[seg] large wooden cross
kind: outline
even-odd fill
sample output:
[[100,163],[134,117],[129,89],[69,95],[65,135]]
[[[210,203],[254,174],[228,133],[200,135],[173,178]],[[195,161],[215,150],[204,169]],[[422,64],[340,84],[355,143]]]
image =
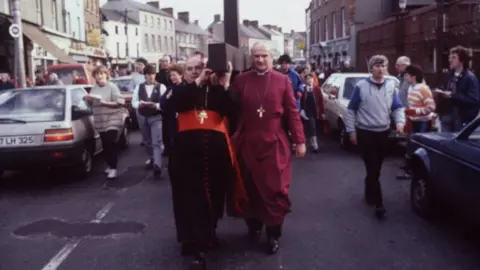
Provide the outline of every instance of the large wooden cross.
[[245,51],[240,48],[239,31],[239,21],[238,0],[224,0],[224,12],[223,16],[224,20],[224,43],[210,44],[208,50],[209,54],[208,59],[208,67],[214,71],[226,71],[228,60],[232,63],[235,72],[241,72],[249,67],[249,59],[247,56]]

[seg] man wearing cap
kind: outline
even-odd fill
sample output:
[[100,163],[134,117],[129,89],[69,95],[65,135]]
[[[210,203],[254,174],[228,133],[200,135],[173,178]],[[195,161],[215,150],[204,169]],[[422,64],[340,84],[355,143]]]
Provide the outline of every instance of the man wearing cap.
[[351,140],[354,145],[359,145],[366,170],[364,197],[367,204],[375,207],[375,215],[379,218],[383,218],[385,214],[385,210],[382,197],[381,185],[379,181],[381,169],[388,145],[388,139],[390,131],[391,117],[393,116],[396,126],[397,133],[403,133],[405,122],[405,118],[404,109],[396,89],[396,83],[392,80],[386,80],[385,77],[388,60],[384,55],[376,55],[369,59],[368,65],[371,72],[372,76],[358,82],[350,99],[346,120],[346,130],[350,135]]

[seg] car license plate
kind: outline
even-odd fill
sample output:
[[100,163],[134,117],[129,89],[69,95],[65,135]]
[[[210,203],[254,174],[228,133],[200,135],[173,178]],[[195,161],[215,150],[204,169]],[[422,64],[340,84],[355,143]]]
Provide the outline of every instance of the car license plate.
[[35,144],[35,141],[34,136],[12,136],[10,137],[0,137],[0,147],[5,146],[16,146],[31,145]]

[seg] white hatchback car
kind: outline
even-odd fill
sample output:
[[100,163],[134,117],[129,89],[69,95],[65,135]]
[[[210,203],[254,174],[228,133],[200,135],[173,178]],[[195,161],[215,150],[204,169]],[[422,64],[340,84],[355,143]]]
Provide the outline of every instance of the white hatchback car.
[[[83,99],[87,95],[86,86],[78,85],[55,85],[39,87],[7,90],[0,93],[0,178],[4,170],[25,171],[34,168],[67,167],[72,167],[77,174],[86,175],[92,171],[92,157],[102,151],[100,135],[95,131],[91,107]],[[121,132],[119,139],[120,146],[126,146],[128,142],[128,132]],[[125,127],[129,124],[129,112],[125,109],[124,117]]]
[[[339,141],[342,147],[350,147],[350,140],[348,135],[345,130],[344,119],[347,113],[347,108],[352,94],[357,83],[361,80],[370,77],[371,75],[367,73],[334,73],[325,81],[321,88],[325,103],[325,117],[331,129],[338,132],[339,136]],[[400,81],[394,76],[386,76],[386,80],[394,80],[398,86]],[[392,132],[391,137],[398,138],[395,134],[395,132]]]

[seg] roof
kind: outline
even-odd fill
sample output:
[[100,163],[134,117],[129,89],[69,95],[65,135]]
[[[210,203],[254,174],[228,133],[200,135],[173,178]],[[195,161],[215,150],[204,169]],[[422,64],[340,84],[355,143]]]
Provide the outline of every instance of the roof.
[[268,37],[266,36],[260,31],[254,27],[252,26],[248,26],[248,27],[242,24],[242,27],[249,29],[247,30],[251,32],[251,36],[250,37],[258,39],[268,39]]
[[[105,20],[110,21],[120,22],[124,23],[124,14],[123,14],[118,11],[114,10],[110,10],[102,8],[100,10],[102,15]],[[130,17],[127,16],[127,23],[132,24],[138,24],[139,22]]]
[[174,17],[170,14],[160,9],[158,9],[150,5],[132,0],[110,0],[100,8],[105,9],[114,10],[122,12],[126,9],[130,11],[141,11],[148,12],[159,15],[172,18]]
[[209,33],[203,30],[199,25],[192,23],[187,24],[187,23],[181,20],[177,19],[175,22],[175,28],[176,32],[180,32],[192,34],[197,35],[205,35],[205,36],[209,35]]
[[[265,36],[257,31],[253,31],[248,27],[242,24],[238,24],[239,28],[239,36],[243,37],[259,39],[267,39]],[[219,22],[214,22],[210,24],[207,28],[208,29],[212,28],[214,37],[220,41],[221,42],[225,41],[224,40],[224,22],[223,21]]]
[[264,26],[259,26],[260,29],[264,31],[265,31],[271,35],[276,36],[283,36],[283,33],[278,32],[272,29],[270,29]]

